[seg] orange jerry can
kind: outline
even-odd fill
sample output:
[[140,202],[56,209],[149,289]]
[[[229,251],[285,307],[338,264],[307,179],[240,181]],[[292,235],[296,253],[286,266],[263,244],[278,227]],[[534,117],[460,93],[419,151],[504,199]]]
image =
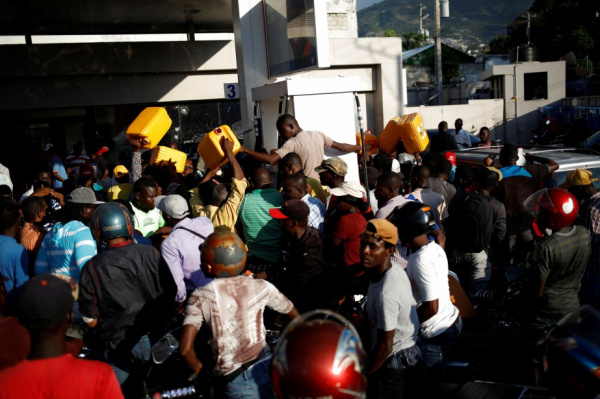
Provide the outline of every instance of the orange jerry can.
[[[365,140],[365,146],[368,151],[368,153],[372,155],[377,154],[378,144],[378,139],[375,135],[371,134],[371,130],[367,130],[364,134]],[[362,143],[361,136],[360,132],[356,132],[356,142],[361,148],[358,155],[362,155]]]
[[207,167],[212,170],[215,169],[228,162],[227,158],[221,147],[220,140],[223,137],[233,142],[233,151],[234,155],[238,153],[241,146],[237,138],[228,125],[223,125],[207,133],[198,145],[197,152],[204,161]]
[[160,141],[164,136],[171,126],[172,121],[168,115],[166,109],[162,107],[147,107],[140,113],[126,131],[127,138],[134,138],[143,137],[149,142],[141,148],[151,149],[157,146]]
[[161,161],[169,161],[174,163],[176,168],[177,173],[183,173],[187,159],[187,155],[180,151],[164,146],[156,146],[152,151],[150,162],[150,164],[155,164]]
[[401,117],[395,117],[389,121],[380,136],[378,145],[380,150],[388,155],[393,153],[401,139],[400,137],[399,128],[404,122],[406,116]]
[[393,153],[400,141],[402,141],[407,153],[414,154],[424,151],[430,141],[421,118],[417,112],[400,117],[396,117],[389,121],[381,135],[379,141],[379,148],[384,152],[388,154]]

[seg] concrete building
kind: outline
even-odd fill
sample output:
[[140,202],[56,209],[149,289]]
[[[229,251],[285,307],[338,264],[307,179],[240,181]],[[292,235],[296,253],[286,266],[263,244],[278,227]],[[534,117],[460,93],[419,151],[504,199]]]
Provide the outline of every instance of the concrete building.
[[[26,175],[29,171],[20,169],[21,157],[11,149],[20,148],[39,152],[45,142],[51,142],[66,152],[82,136],[87,144],[100,140],[114,140],[116,145],[125,144],[123,132],[144,106],[165,105],[174,123],[165,139],[181,142],[221,124],[253,119],[251,89],[275,81],[267,77],[260,48],[265,43],[263,0],[192,0],[185,2],[164,2],[156,0],[127,2],[108,0],[101,3],[91,0],[76,2],[59,0],[49,3],[24,0],[24,10],[8,7],[0,18],[0,58],[5,61],[0,64],[0,112],[5,122],[0,134],[5,145],[0,146],[0,159],[18,174]],[[295,79],[355,78],[347,90],[358,92],[366,128],[379,132],[388,119],[402,113],[401,88],[401,40],[397,38],[357,38],[355,0],[329,0],[327,4],[327,23],[330,33],[329,68],[304,72],[289,77]],[[356,116],[352,107],[352,131],[345,132],[350,141],[354,140]],[[318,120],[302,123],[307,128],[320,128]],[[274,134],[274,126],[266,126],[266,134]]]
[[503,100],[503,117],[504,141],[520,143],[527,142],[531,135],[531,131],[537,127],[539,123],[537,110],[541,107],[560,104],[566,95],[566,73],[564,60],[555,62],[527,62],[504,65],[494,65],[482,72],[481,79],[491,81],[491,98]]

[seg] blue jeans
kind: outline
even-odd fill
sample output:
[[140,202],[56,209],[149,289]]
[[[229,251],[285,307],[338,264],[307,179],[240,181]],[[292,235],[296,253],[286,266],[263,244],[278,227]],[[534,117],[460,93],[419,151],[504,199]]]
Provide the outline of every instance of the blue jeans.
[[442,378],[445,374],[449,356],[451,353],[453,348],[457,341],[463,325],[462,320],[459,315],[455,324],[446,329],[444,332],[434,337],[430,338],[421,337],[424,346],[423,351],[425,364],[431,377],[438,380]]
[[[122,385],[128,379],[130,372],[130,368],[118,361],[110,351],[105,351],[105,358],[115,373],[119,384]],[[151,344],[148,336],[144,335],[132,349],[131,354],[133,359],[145,361],[149,361],[151,354]]]
[[260,359],[245,371],[243,372],[232,381],[227,384],[224,391],[225,397],[230,398],[246,398],[267,399],[276,398],[271,381],[271,377],[270,368],[272,359],[272,355],[270,354]]

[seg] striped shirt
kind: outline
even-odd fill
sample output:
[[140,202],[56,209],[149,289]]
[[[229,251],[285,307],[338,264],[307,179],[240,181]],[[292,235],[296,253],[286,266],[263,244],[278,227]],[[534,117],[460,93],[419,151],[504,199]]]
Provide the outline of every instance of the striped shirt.
[[243,232],[248,248],[248,256],[256,256],[270,263],[275,263],[279,261],[281,256],[280,245],[280,240],[281,234],[279,228],[278,221],[270,216],[268,209],[282,207],[284,200],[280,192],[273,188],[266,189],[257,189],[246,195],[239,209],[239,218],[243,226]]
[[97,254],[96,244],[89,228],[79,221],[72,221],[65,224],[59,223],[55,224],[52,230],[46,235],[38,253],[34,266],[34,274],[37,275],[45,273],[58,273],[68,275],[79,282],[80,271],[86,262]]

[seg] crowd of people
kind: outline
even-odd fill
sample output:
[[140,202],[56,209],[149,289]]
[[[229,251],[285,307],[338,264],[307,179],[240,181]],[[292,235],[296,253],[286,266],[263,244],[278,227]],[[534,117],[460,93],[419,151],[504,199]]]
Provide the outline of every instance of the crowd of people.
[[[88,157],[80,140],[63,161],[50,143],[45,146],[46,158],[22,195],[13,192],[8,169],[0,169],[7,185],[0,186],[0,337],[0,397],[46,397],[50,391],[61,397],[118,397],[127,392],[131,371],[137,360],[148,361],[154,333],[175,314],[184,315],[181,352],[194,375],[203,370],[198,341],[206,338],[197,332],[205,325],[210,330],[215,382],[225,397],[322,397],[343,392],[359,397],[415,397],[427,383],[443,380],[447,363],[464,325],[449,285],[448,272],[455,272],[468,297],[476,303],[478,292],[489,287],[494,275],[524,263],[533,281],[525,322],[546,329],[582,304],[600,305],[600,201],[591,172],[579,169],[569,174],[562,188],[544,188],[544,181],[559,168],[551,159],[525,154],[526,164],[520,164],[518,146],[506,143],[499,152],[500,168],[494,167],[491,157],[478,167],[457,165],[455,150],[473,145],[459,118],[454,132],[448,132],[446,121],[421,157],[378,154],[369,160],[360,182],[347,180],[348,164],[340,157],[325,158],[323,149],[332,148],[342,154],[361,151],[358,145],[338,143],[321,132],[303,130],[292,115],[282,115],[276,128],[285,141],[282,147],[269,153],[243,148],[234,156],[233,143],[223,138],[221,145],[228,162],[215,170],[197,171],[197,157],[189,157],[181,174],[170,161],[150,165],[142,138],[132,139],[130,160],[112,165],[101,156],[109,150],[102,146]],[[341,350],[336,340],[327,348],[350,359],[344,367],[354,369],[351,378],[298,382],[292,374],[304,358],[325,358],[327,339],[318,337],[307,344],[301,338],[324,330],[349,341]],[[100,346],[102,362],[75,359],[84,342],[68,333],[75,326],[84,327]],[[283,324],[294,320],[284,334],[274,356],[265,339],[265,327]],[[304,317],[317,309],[329,310],[342,324]],[[357,298],[366,298],[364,322],[356,321]],[[491,146],[489,129],[480,129],[480,146]],[[278,164],[278,178],[261,164]],[[363,348],[367,356],[366,369],[360,369]]]

